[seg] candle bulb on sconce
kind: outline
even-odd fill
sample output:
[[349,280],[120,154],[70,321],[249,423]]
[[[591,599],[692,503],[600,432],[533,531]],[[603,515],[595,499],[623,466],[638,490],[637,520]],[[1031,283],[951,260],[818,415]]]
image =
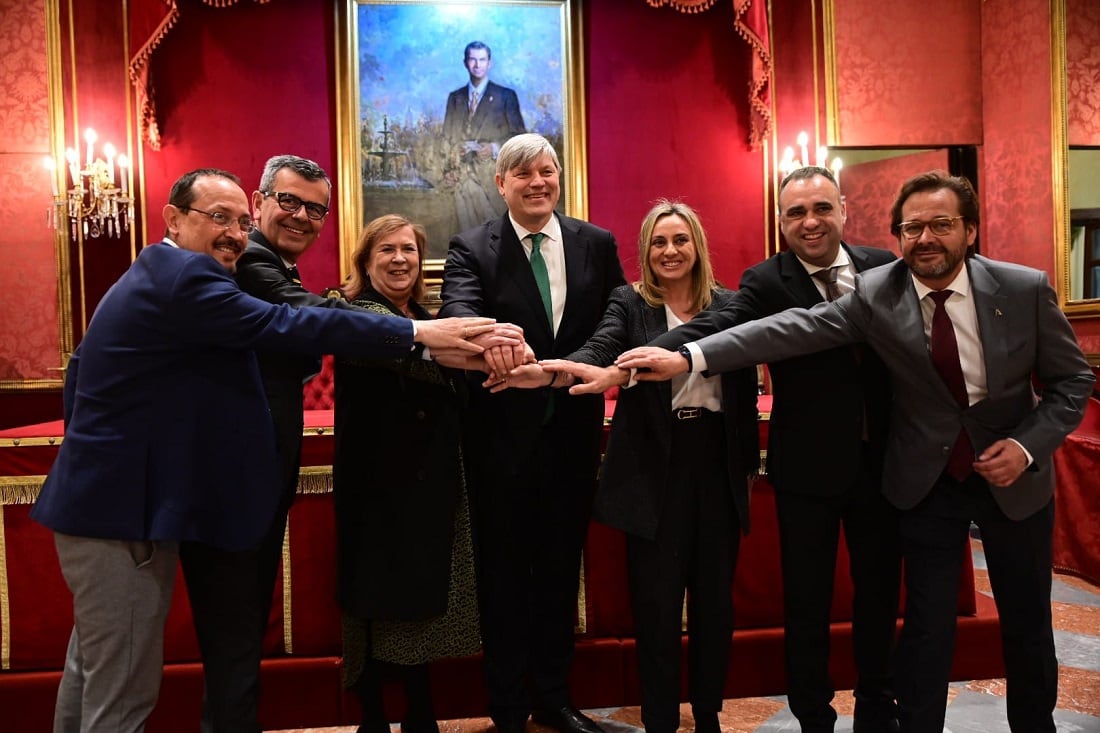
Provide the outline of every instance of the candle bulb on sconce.
[[123,196],[126,196],[128,187],[128,178],[129,158],[124,154],[118,156],[117,165],[118,163],[121,191]]
[[814,161],[809,160],[809,135],[804,131],[800,131],[795,140],[800,152],[800,157],[796,159],[794,147],[788,146],[784,148],[784,153],[778,164],[778,171],[781,178],[800,168],[812,165],[824,168],[828,166],[839,179],[839,171],[842,164],[839,158],[834,158],[832,164],[828,163],[829,149],[825,146],[817,146],[815,151],[816,155]]
[[[70,224],[71,235],[75,240],[80,234],[94,238],[104,234],[115,237],[128,230],[133,216],[133,201],[128,195],[128,177],[129,161],[126,155],[118,155],[113,143],[104,144],[102,151],[105,158],[96,158],[94,154],[98,136],[94,129],[88,127],[83,134],[86,150],[86,162],[83,170],[79,166],[79,154],[76,148],[67,148],[65,155],[72,186],[63,192],[59,190],[56,172],[59,162],[50,159],[47,166],[51,173],[53,203],[50,208],[49,225],[56,229],[58,219],[66,217]],[[121,188],[116,183],[116,164],[121,181]]]
[[115,179],[114,164],[116,151],[114,147],[111,143],[106,143],[104,146],[104,153],[106,157],[106,161],[110,184],[115,184]]
[[52,194],[55,198],[59,196],[59,190],[57,180],[57,165],[53,158],[47,156],[43,161],[45,169],[48,171],[52,190]]
[[830,167],[834,175],[838,189],[840,184],[840,172],[843,167],[843,160],[839,157],[834,157]]
[[90,167],[93,163],[93,148],[97,138],[96,132],[91,128],[87,128],[84,133],[84,137],[87,147],[87,151],[86,166]]

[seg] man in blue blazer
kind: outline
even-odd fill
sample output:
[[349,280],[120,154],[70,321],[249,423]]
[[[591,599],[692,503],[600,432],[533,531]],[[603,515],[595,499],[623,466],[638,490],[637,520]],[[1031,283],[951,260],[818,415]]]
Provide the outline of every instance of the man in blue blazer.
[[[572,706],[567,680],[571,662],[581,552],[586,535],[596,483],[604,403],[600,395],[574,397],[555,389],[507,390],[492,395],[475,380],[465,433],[465,455],[478,560],[479,595],[490,713],[500,733],[521,733],[533,707],[535,721],[568,733],[598,733],[599,727]],[[590,224],[554,213],[560,194],[560,164],[551,143],[537,134],[512,137],[500,150],[495,183],[508,205],[508,214],[456,235],[451,241],[444,271],[440,316],[488,316],[522,326],[526,342],[540,358],[560,358],[581,347],[596,328],[614,288],[625,283],[613,234]],[[499,374],[515,365],[504,363]]]
[[1044,272],[968,254],[977,237],[980,207],[968,180],[935,170],[904,182],[891,212],[892,231],[897,237],[904,261],[860,273],[853,292],[808,310],[790,310],[689,343],[685,355],[650,347],[621,356],[619,366],[653,369],[639,378],[664,378],[689,369],[723,372],[762,360],[784,359],[864,341],[880,355],[891,375],[894,397],[884,466],[883,491],[899,510],[906,593],[904,624],[897,652],[895,682],[902,733],[939,733],[943,728],[955,632],[957,589],[971,521],[980,528],[993,593],[999,609],[1006,672],[1008,720],[1012,731],[1055,733],[1052,713],[1057,697],[1057,669],[1051,621],[1051,548],[1054,506],[1052,453],[1079,423],[1095,380]]
[[[199,169],[177,180],[163,212],[168,232],[164,242],[147,247],[105,295],[69,365],[65,388],[66,437],[30,516],[53,530],[62,572],[73,595],[74,623],[55,713],[55,731],[141,730],[157,699],[161,677],[164,623],[170,604],[180,543],[226,557],[253,551],[270,526],[279,502],[275,436],[253,349],[281,349],[311,353],[339,350],[377,356],[406,354],[416,341],[435,348],[481,350],[463,339],[484,333],[486,321],[413,322],[347,311],[272,305],[243,294],[230,275],[252,226],[247,198],[234,175],[215,169]],[[229,584],[222,594],[194,594],[192,609],[202,651],[208,651],[206,626],[217,622],[221,608],[255,601]],[[259,723],[253,719],[227,729],[259,733]],[[198,572],[187,584],[205,582]]]

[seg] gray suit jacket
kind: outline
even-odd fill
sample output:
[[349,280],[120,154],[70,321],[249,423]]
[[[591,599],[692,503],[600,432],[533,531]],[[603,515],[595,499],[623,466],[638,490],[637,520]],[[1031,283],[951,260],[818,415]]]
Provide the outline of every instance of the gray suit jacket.
[[[992,489],[995,499],[1008,517],[1021,520],[1046,505],[1053,493],[1052,453],[1080,422],[1094,378],[1044,272],[974,256],[967,261],[985,360],[988,397],[961,410],[931,363],[919,304],[908,266],[901,261],[857,275],[856,290],[835,301],[806,310],[791,310],[710,336],[698,342],[710,371],[727,371],[762,361],[774,361],[855,342],[866,342],[880,355],[891,375],[894,397],[883,482],[884,495],[898,508],[913,508],[929,493],[946,464],[960,426],[966,429],[977,454],[1000,438],[1014,438],[1028,450],[1035,461],[1012,486]],[[1041,388],[1036,395],[1033,376]]]

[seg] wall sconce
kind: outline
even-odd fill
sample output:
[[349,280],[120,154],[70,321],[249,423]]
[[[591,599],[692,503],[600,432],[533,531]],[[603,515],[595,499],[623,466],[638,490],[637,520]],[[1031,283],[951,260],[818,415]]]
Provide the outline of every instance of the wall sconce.
[[834,157],[831,164],[827,163],[828,155],[828,149],[824,146],[817,146],[815,160],[811,163],[808,149],[809,137],[805,131],[801,131],[796,138],[796,142],[799,148],[799,157],[795,158],[795,149],[789,146],[785,148],[783,156],[779,163],[778,170],[783,178],[793,171],[799,168],[811,165],[829,168],[833,173],[839,187],[840,171],[844,165],[840,157]]
[[[84,237],[96,238],[104,234],[114,237],[127,230],[133,217],[133,200],[128,194],[128,171],[130,164],[126,155],[117,155],[114,146],[108,143],[103,146],[103,158],[94,158],[94,149],[98,134],[89,127],[84,134],[86,149],[85,165],[80,169],[78,151],[73,148],[66,149],[66,161],[72,186],[63,195],[59,192],[57,172],[58,162],[51,157],[44,159],[44,165],[51,174],[53,204],[47,213],[48,225],[56,230],[59,218],[68,217],[72,238],[82,233]],[[116,165],[118,173],[116,186]]]

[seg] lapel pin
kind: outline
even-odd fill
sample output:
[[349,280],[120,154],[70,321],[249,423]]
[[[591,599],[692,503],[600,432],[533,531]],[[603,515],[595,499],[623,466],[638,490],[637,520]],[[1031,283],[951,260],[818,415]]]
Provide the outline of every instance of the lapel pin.
[[999,308],[995,308],[995,315],[999,317],[1004,315],[1003,314],[1002,312]]

